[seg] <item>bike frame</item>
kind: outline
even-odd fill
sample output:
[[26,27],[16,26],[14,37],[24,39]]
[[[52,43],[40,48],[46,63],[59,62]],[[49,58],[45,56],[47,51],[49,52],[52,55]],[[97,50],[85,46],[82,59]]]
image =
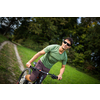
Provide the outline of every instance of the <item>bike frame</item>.
[[[51,75],[52,75],[52,74],[45,72],[36,68],[37,67],[30,66],[30,68],[34,71],[38,70],[39,72],[44,74]],[[41,77],[37,78],[37,80],[32,84],[41,84],[43,80],[44,76],[43,74]]]
[[[43,73],[41,77],[39,77],[35,80],[36,81],[32,83],[35,84],[41,84],[44,78],[44,74],[49,75],[50,75],[52,79],[58,79],[58,76],[56,76],[53,74],[48,73],[36,68],[37,67],[30,66],[30,68],[28,68],[24,69],[20,76],[19,77],[17,84],[19,84],[20,81],[22,77],[26,70],[27,72],[27,69],[29,73],[27,74],[31,74],[31,68],[33,71],[37,71],[36,70],[40,72],[41,73]],[[30,82],[28,81],[26,79],[24,84],[28,84]],[[36,65],[36,61],[35,64],[33,65]]]
[[43,80],[44,76],[43,74],[42,76],[38,78],[35,82],[32,83],[34,84],[41,84]]

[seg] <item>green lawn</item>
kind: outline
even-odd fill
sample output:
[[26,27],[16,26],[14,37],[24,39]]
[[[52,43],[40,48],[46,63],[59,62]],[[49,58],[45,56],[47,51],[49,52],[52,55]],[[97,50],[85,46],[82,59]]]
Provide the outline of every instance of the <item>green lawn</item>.
[[0,34],[0,43],[4,42],[4,41],[8,40],[6,37]]
[[[65,71],[63,75],[63,79],[59,81],[55,79],[51,79],[48,75],[43,82],[43,84],[100,84],[100,81],[86,74],[79,71],[74,68],[70,67],[72,66],[66,65],[66,67]],[[25,64],[26,66],[26,64],[37,52],[34,51],[30,49],[26,48],[22,46],[18,46],[18,50],[23,63],[26,68]],[[59,62],[57,63],[51,68],[50,73],[57,75],[58,75],[61,67],[61,63]],[[40,59],[38,58],[36,61],[37,61]]]

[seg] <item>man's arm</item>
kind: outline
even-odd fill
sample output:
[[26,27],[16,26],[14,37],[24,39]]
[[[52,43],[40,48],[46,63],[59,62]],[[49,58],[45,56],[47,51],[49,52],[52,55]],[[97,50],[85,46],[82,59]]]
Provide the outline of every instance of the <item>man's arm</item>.
[[60,74],[58,76],[58,80],[61,80],[62,78],[63,72],[64,74],[65,66],[67,65],[62,65],[61,69],[60,70]]
[[32,62],[42,55],[46,53],[44,52],[46,51],[42,50],[41,51],[34,55],[31,60],[29,60],[26,64],[27,67],[30,67]]

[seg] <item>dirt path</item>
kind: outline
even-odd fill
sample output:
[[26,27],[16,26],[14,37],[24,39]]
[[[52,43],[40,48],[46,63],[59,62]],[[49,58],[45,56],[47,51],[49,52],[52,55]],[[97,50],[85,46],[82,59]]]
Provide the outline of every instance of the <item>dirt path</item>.
[[0,47],[0,51],[6,43],[9,43],[9,41],[4,41],[6,42],[1,43]]
[[24,67],[20,57],[17,49],[17,47],[14,43],[14,48],[15,52],[19,65],[20,70],[23,71],[24,69]]
[[20,57],[18,52],[17,47],[16,45],[9,41],[4,41],[2,44],[1,42],[0,49],[1,50],[5,44],[10,43],[14,45],[14,48],[15,52],[19,65],[20,70],[23,71],[24,69],[24,67]]

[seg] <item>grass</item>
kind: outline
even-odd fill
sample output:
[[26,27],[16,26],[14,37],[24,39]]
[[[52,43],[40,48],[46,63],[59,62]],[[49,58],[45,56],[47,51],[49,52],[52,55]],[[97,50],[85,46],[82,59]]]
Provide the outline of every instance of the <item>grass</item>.
[[[63,75],[63,79],[59,81],[55,79],[51,79],[48,75],[43,82],[43,84],[100,84],[100,81],[86,74],[79,71],[72,67],[68,65],[66,65],[66,67],[65,71]],[[28,48],[26,48],[22,46],[18,46],[19,55],[21,56],[22,61],[25,67],[26,63],[38,52],[36,52]],[[59,74],[61,66],[61,64],[62,63],[58,62],[51,68],[50,73],[57,75]],[[40,57],[35,61],[37,62],[40,58]]]
[[0,50],[0,84],[15,84],[16,83],[21,72],[18,66],[19,66],[17,60],[15,53],[14,48],[12,44],[8,44],[4,45],[3,49]]
[[[22,46],[19,46],[18,44],[17,48],[20,56],[22,60],[22,62],[24,66],[25,67],[26,67],[26,63],[38,52],[36,52],[30,49],[26,48]],[[40,57],[36,60],[35,59],[36,63],[38,61]]]
[[0,43],[1,43],[8,40],[6,37],[0,34]]

